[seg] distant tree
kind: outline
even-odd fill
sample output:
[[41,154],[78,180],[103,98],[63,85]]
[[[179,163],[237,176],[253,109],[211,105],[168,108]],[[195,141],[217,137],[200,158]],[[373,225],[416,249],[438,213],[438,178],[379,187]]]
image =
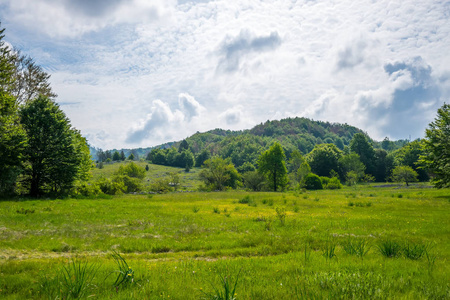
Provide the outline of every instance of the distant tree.
[[290,158],[288,162],[288,171],[291,172],[297,172],[297,171],[302,163],[304,163],[306,160],[298,149],[296,149],[291,153]]
[[20,112],[21,122],[28,136],[28,144],[24,152],[26,162],[25,177],[25,181],[29,184],[31,196],[38,196],[44,193],[52,191],[58,193],[62,193],[72,187],[75,179],[86,177],[85,174],[80,174],[79,168],[86,169],[90,166],[83,167],[82,164],[87,161],[86,157],[89,157],[89,149],[87,144],[82,145],[84,140],[80,135],[78,131],[72,129],[69,121],[58,105],[48,98],[40,97],[35,100],[31,101],[21,108]]
[[311,168],[306,160],[300,166],[297,171],[296,176],[296,180],[300,183],[301,183],[303,179],[307,174],[311,173]]
[[442,107],[438,109],[436,118],[429,126],[426,130],[426,137],[424,141],[424,148],[425,150],[421,157],[421,162],[430,168],[433,173],[434,177],[432,181],[436,188],[443,188],[450,187],[450,104],[444,104]]
[[260,173],[265,175],[271,188],[276,192],[278,188],[283,189],[287,186],[287,170],[285,164],[285,154],[282,147],[279,143],[275,142],[269,149],[261,154],[258,160],[258,170]]
[[394,146],[393,147],[393,142],[390,141],[388,137],[385,137],[383,141],[381,142],[381,146],[383,150],[387,151],[391,151],[392,150]]
[[166,156],[164,151],[160,149],[153,149],[151,152],[150,157],[153,164],[162,165],[166,165],[167,163],[167,161]]
[[145,168],[145,169],[148,173],[149,169],[148,163]]
[[375,172],[375,152],[372,145],[370,144],[365,135],[361,133],[356,133],[353,137],[350,143],[350,150],[355,153],[359,155],[361,162],[365,165],[366,169],[365,172],[373,175]]
[[204,162],[210,158],[210,153],[207,149],[203,149],[196,157],[195,166],[200,167],[202,166]]
[[375,166],[374,173],[375,181],[379,182],[383,182],[389,179],[389,177],[395,165],[393,155],[386,152],[386,150],[380,149],[376,149],[375,152]]
[[188,142],[184,139],[183,140],[180,144],[178,149],[178,153],[179,151],[180,153],[184,150],[188,150],[189,148],[189,146]]
[[204,161],[203,168],[199,175],[201,179],[205,182],[208,187],[214,190],[223,190],[227,187],[235,188],[240,185],[240,178],[239,174],[232,163],[230,159],[225,159],[216,156]]
[[254,191],[260,191],[264,186],[265,182],[265,178],[262,174],[255,170],[246,172],[242,175],[243,179],[243,182],[245,187]]
[[111,162],[112,158],[112,156],[111,151],[107,150],[106,152],[105,150],[105,157],[106,157],[105,161],[107,161],[109,158]]
[[[128,160],[129,160],[133,161],[135,158],[134,154],[132,153],[128,156]],[[120,157],[119,158],[120,160]]]
[[124,161],[126,158],[126,157],[123,150],[120,152],[120,160]]
[[340,172],[344,177],[350,172],[354,172],[352,174],[352,179],[356,179],[356,182],[360,181],[364,178],[365,172],[364,174],[365,166],[360,160],[360,159],[359,155],[355,153],[351,153],[343,156],[338,160]]
[[98,162],[102,162],[106,161],[107,157],[106,158],[106,154],[103,150],[99,149],[97,152],[97,160]]
[[256,170],[255,166],[251,163],[249,162],[245,162],[245,163],[236,169],[242,174],[253,171],[257,171]]
[[393,169],[392,174],[392,180],[395,182],[404,182],[408,186],[410,182],[414,182],[418,180],[417,179],[418,174],[411,167],[407,166],[398,166]]
[[398,165],[402,165],[409,166],[418,173],[418,181],[428,181],[430,178],[426,166],[421,163],[420,158],[425,153],[424,146],[425,140],[419,141],[418,139],[407,144],[393,153],[395,156]]
[[112,157],[112,160],[115,161],[119,161],[121,160],[120,155],[118,151],[115,151]]
[[338,170],[338,161],[342,154],[342,152],[333,144],[321,144],[315,146],[313,150],[308,154],[307,159],[313,173],[322,176],[329,176],[332,169],[333,170]]
[[176,156],[174,166],[185,168],[186,172],[188,172],[194,165],[195,161],[194,156],[190,150],[188,149],[184,149],[183,151]]

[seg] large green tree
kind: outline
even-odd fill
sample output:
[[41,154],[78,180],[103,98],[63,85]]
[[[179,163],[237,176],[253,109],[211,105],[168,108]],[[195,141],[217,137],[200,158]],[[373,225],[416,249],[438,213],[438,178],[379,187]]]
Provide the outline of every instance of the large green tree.
[[366,169],[366,173],[373,175],[375,174],[375,151],[373,147],[369,142],[364,134],[360,133],[356,133],[353,137],[350,143],[350,150],[355,153],[359,155],[361,162],[365,165]]
[[5,29],[0,29],[0,195],[9,194],[13,192],[17,177],[21,171],[23,150],[26,144],[26,135],[22,127],[19,123],[19,117],[15,98],[10,95],[7,91],[7,87],[13,83],[14,65],[9,61],[10,51],[3,41],[4,36],[3,33]]
[[422,157],[421,161],[429,167],[435,176],[432,180],[433,184],[438,188],[450,187],[450,105],[445,103],[442,107],[438,109],[436,118],[433,122],[429,124],[429,127],[426,131],[426,138],[424,141],[424,147],[425,151]]
[[232,164],[231,159],[225,159],[215,156],[205,161],[202,167],[202,170],[199,174],[200,178],[204,181],[209,188],[213,190],[223,190],[227,187],[234,188],[238,187],[240,184],[240,176],[234,165]]
[[333,144],[321,144],[315,146],[313,150],[307,155],[307,159],[311,168],[312,172],[320,176],[330,176],[331,170],[337,171],[339,167],[338,162],[339,158],[342,156],[342,152]]
[[89,149],[85,141],[77,130],[72,129],[69,120],[63,112],[55,102],[48,98],[40,96],[36,99],[27,103],[20,111],[21,122],[28,136],[28,144],[24,151],[26,164],[25,173],[25,182],[29,190],[30,196],[38,196],[50,192],[60,193],[68,191],[73,185],[75,180],[85,178],[89,168],[86,164],[89,153]]
[[287,178],[287,171],[285,163],[285,159],[286,157],[283,149],[279,143],[275,142],[270,148],[261,154],[258,160],[258,171],[266,176],[268,180],[269,186],[276,192],[278,188],[283,189],[286,187],[288,181]]
[[424,141],[415,140],[411,142],[394,152],[395,157],[397,161],[398,165],[410,166],[412,169],[418,173],[418,181],[427,181],[430,179],[428,174],[428,170],[420,162],[420,156],[424,154],[424,146],[423,148]]

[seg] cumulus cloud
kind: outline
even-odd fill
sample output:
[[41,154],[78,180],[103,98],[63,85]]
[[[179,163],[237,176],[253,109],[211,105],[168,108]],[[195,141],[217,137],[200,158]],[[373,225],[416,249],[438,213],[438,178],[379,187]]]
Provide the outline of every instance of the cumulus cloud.
[[238,105],[227,110],[221,114],[220,113],[220,118],[224,120],[225,120],[226,124],[230,126],[232,125],[236,125],[240,123],[243,115],[243,107],[242,105]]
[[179,93],[179,108],[172,110],[169,105],[169,104],[158,99],[153,101],[150,113],[142,120],[133,126],[134,127],[129,133],[125,141],[133,144],[140,143],[146,139],[152,138],[161,140],[173,138],[175,136],[179,136],[183,137],[184,132],[181,128],[188,126],[194,117],[200,116],[206,109],[196,101],[194,97],[186,93]]
[[277,48],[281,45],[282,41],[277,31],[272,32],[268,35],[256,36],[248,30],[241,30],[238,36],[233,37],[227,36],[224,40],[219,48],[218,53],[221,57],[217,69],[223,72],[232,72],[238,70],[240,64],[240,60],[247,55],[254,53],[258,53],[271,51]]
[[441,92],[439,86],[439,79],[432,76],[432,68],[420,57],[416,57],[411,59],[385,64],[384,69],[389,76],[385,86],[373,91],[361,92],[356,95],[356,113],[363,114],[361,115],[365,120],[366,126],[377,132],[378,137],[384,133],[395,139],[403,139],[408,138],[410,134],[414,137],[423,135],[423,131],[426,126],[431,120],[433,115],[441,102]]
[[192,118],[200,115],[205,109],[200,103],[196,101],[194,97],[186,93],[180,93],[178,97],[179,105],[181,110],[184,114],[185,118],[185,120],[189,122]]

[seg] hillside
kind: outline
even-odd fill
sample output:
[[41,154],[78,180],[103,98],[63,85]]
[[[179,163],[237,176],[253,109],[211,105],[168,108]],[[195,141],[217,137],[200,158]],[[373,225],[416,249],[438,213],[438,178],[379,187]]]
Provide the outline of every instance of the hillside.
[[[347,124],[334,123],[310,120],[311,119],[297,117],[271,121],[267,121],[247,130],[237,131],[218,129],[211,130],[203,133],[198,132],[191,136],[185,139],[194,155],[198,155],[203,149],[207,149],[211,155],[219,155],[223,157],[230,157],[237,168],[246,162],[254,163],[261,152],[267,149],[275,141],[280,142],[284,149],[288,158],[292,152],[297,149],[303,154],[307,154],[313,149],[315,145],[325,143],[332,143],[342,150],[349,144],[354,134],[359,133],[363,133],[367,135],[363,130]],[[120,149],[127,157],[131,152],[136,156],[145,158],[148,152],[154,148],[166,148],[173,147],[178,148],[182,141],[167,143],[153,147],[133,149]],[[389,146],[383,146],[387,150],[396,150],[404,145],[409,141],[403,140],[397,141],[387,141]],[[375,141],[369,137],[375,148],[382,148],[382,142]],[[96,151],[93,151],[94,159]],[[112,152],[117,150],[113,148]]]

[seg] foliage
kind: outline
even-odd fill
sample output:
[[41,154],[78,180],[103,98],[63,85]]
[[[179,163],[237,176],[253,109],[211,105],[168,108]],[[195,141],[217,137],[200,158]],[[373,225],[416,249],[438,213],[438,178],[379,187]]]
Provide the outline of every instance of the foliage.
[[350,143],[350,150],[354,153],[358,154],[361,161],[364,164],[366,173],[374,175],[375,171],[375,151],[365,135],[361,133],[356,133],[353,137]]
[[437,115],[434,121],[429,124],[429,128],[426,131],[426,138],[424,141],[424,146],[425,150],[421,158],[421,162],[428,166],[434,174],[432,181],[436,188],[441,188],[450,187],[450,104],[445,104],[437,110]]
[[22,126],[20,125],[16,107],[13,98],[1,90],[0,91],[0,173],[0,195],[13,194],[17,177],[20,173],[22,169],[22,155],[26,146],[27,138],[26,134]]
[[313,150],[307,155],[307,159],[310,166],[312,172],[320,176],[329,176],[332,169],[333,170],[338,170],[338,161],[342,155],[342,151],[341,151],[333,144],[321,144],[315,146]]
[[375,149],[375,166],[374,173],[375,181],[379,182],[383,182],[388,180],[393,169],[395,165],[394,160],[394,155],[392,154],[388,154],[385,150],[381,149]]
[[392,174],[392,180],[395,182],[404,182],[408,186],[410,182],[414,182],[418,180],[417,179],[418,174],[411,167],[407,166],[398,166],[393,169]]
[[[78,172],[81,165],[89,160],[85,159],[90,156],[87,144],[83,144],[85,141],[77,130],[72,129],[69,121],[63,112],[56,103],[47,98],[41,97],[28,103],[20,109],[21,122],[28,136],[28,144],[24,151],[24,155],[26,160],[25,176],[25,181],[29,183],[30,189],[30,195],[37,196],[51,191],[55,193],[63,193],[72,187],[78,176],[81,180],[85,175]],[[90,166],[85,166],[86,171],[90,170]]]
[[332,177],[327,183],[327,184],[323,186],[323,188],[328,189],[341,189],[343,187],[340,181],[337,177]]
[[112,158],[113,161],[119,161],[121,160],[120,153],[118,151],[114,151]]
[[309,190],[316,190],[323,189],[323,187],[319,176],[315,174],[311,173],[308,173],[304,178],[301,184],[302,187]]
[[344,175],[349,173],[347,172],[354,172],[351,174],[355,174],[355,176],[356,182],[360,182],[364,176],[365,165],[361,162],[359,155],[355,153],[349,153],[351,154],[344,155],[340,157],[338,162],[339,164],[340,173]]
[[243,182],[245,187],[254,191],[258,191],[262,190],[265,184],[265,177],[260,172],[256,171],[248,171],[242,175]]
[[22,168],[22,156],[26,143],[27,138],[23,128],[20,124],[15,98],[8,93],[8,88],[14,81],[13,77],[14,71],[14,65],[10,60],[11,54],[9,49],[3,40],[5,29],[0,29],[0,159],[0,196],[4,195],[13,194],[17,177],[20,173]]
[[428,181],[430,178],[428,174],[428,171],[425,166],[420,163],[420,157],[425,154],[424,145],[425,140],[420,141],[416,140],[409,143],[404,146],[393,153],[398,165],[402,165],[411,167],[418,175],[418,181]]
[[135,163],[134,162],[130,162],[128,163],[120,166],[116,173],[118,175],[126,175],[130,177],[141,179],[145,179],[145,169],[139,166]]
[[207,149],[203,149],[197,156],[195,160],[195,166],[200,167],[204,164],[204,162],[210,158],[211,157],[210,153]]
[[170,185],[170,178],[166,177],[162,178],[160,178],[153,181],[150,185],[150,191],[157,193],[167,193],[171,191],[172,191],[172,187]]
[[207,186],[214,190],[223,190],[227,187],[233,188],[237,188],[240,184],[240,176],[229,158],[225,160],[216,156],[206,161],[205,160],[202,170],[199,175],[201,179],[205,182]]
[[303,181],[304,177],[308,174],[311,173],[311,168],[306,160],[300,166],[297,171],[296,173],[296,177],[299,183]]
[[273,190],[277,191],[279,187],[280,189],[284,189],[287,184],[287,170],[285,164],[285,154],[280,144],[275,142],[270,148],[270,149],[262,153],[258,160],[258,171],[266,176],[268,180],[268,183]]

